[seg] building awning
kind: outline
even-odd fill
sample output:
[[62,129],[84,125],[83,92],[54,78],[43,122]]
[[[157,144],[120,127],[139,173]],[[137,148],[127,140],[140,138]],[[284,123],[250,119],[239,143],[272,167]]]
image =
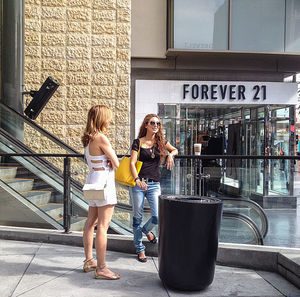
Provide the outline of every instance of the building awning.
[[262,71],[271,71],[289,73],[289,75],[300,72],[300,52],[287,52],[283,53],[273,52],[259,52],[237,51],[218,51],[212,50],[208,51],[204,50],[197,50],[179,49],[169,48],[166,52],[166,56],[169,58],[176,58],[176,68],[178,69],[182,68],[199,69],[210,69],[214,67],[219,69],[230,70],[258,70],[260,67]]

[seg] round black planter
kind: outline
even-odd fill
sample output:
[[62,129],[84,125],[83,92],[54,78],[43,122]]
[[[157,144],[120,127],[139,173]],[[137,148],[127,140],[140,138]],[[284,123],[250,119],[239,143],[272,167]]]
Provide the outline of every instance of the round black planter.
[[159,244],[158,248],[159,266],[159,275],[162,281],[168,286],[181,290],[200,290],[205,288],[213,282],[218,245],[218,237],[222,212],[222,201],[215,198],[174,195],[161,195],[159,198]]

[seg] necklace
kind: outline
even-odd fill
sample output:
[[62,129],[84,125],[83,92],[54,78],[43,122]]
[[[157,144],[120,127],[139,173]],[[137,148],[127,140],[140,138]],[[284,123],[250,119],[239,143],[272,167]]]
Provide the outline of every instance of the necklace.
[[155,158],[155,154],[153,148],[154,147],[150,148],[151,158],[154,159]]

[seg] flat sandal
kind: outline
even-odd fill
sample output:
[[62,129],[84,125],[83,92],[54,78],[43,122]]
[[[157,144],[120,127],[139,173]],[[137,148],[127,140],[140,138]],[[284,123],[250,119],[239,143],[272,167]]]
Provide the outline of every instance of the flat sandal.
[[[95,279],[111,280],[116,280],[120,279],[120,275],[115,273],[114,272],[112,276],[99,275],[97,272],[97,269],[95,269],[94,273]],[[105,268],[105,266],[101,268],[99,267],[101,269]]]
[[86,272],[94,271],[96,270],[96,266],[90,266],[89,267],[88,262],[93,261],[94,261],[94,258],[91,258],[83,261],[84,263],[83,267],[83,271]]

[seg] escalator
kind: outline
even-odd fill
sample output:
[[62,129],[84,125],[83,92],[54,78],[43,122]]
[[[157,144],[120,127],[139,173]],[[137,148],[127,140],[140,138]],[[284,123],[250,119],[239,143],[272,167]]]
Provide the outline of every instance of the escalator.
[[[24,128],[24,142],[17,139],[0,127],[0,154],[2,154],[0,168],[0,224],[5,225],[41,228],[46,228],[63,229],[64,224],[63,219],[63,195],[64,191],[63,174],[63,157],[48,157],[44,158],[36,156],[5,156],[5,154],[36,154],[35,148],[39,147],[38,153],[57,154],[78,154],[79,157],[72,158],[71,165],[71,230],[82,231],[86,220],[88,209],[88,204],[83,198],[82,190],[82,185],[88,169],[83,161],[83,157],[76,151],[58,139],[29,119],[19,114],[7,106],[0,104],[1,117],[7,119],[4,126],[9,126],[9,131],[19,128],[13,124],[17,121],[21,121]],[[110,227],[109,233],[127,234],[131,234],[125,224],[120,220],[114,219]],[[119,217],[128,217],[127,210],[118,210]]]
[[[0,224],[5,225],[44,228],[63,229],[63,195],[64,191],[63,174],[63,157],[50,157],[26,156],[20,156],[2,157],[0,167]],[[6,106],[0,103],[1,118],[5,118],[5,123],[0,130],[0,154],[32,154],[36,153],[59,154],[74,154],[79,156],[71,158],[71,230],[82,231],[87,216],[88,206],[87,202],[83,199],[82,188],[88,169],[83,161],[83,157],[75,150],[29,119]],[[237,199],[224,199],[224,209],[222,221],[220,238],[222,242],[232,242],[254,244],[263,244],[263,239],[267,232],[267,218],[259,205],[254,205],[251,200]],[[127,189],[117,187],[118,193],[118,201],[110,227],[109,232],[119,234],[132,235],[132,211],[129,199],[129,194]],[[181,176],[186,176],[187,168],[179,168],[174,174],[181,174],[175,177],[162,169],[162,186],[172,195],[177,188],[176,182],[182,180]],[[19,129],[19,125],[14,125],[17,121],[22,123],[24,130],[24,140],[18,140],[6,131],[13,131]],[[146,203],[145,212],[145,218],[151,215]]]
[[[39,157],[14,156],[12,157],[2,157],[0,166],[1,190],[6,189],[7,194],[1,197],[0,223],[3,224],[17,225],[29,227],[33,227],[63,229],[63,192],[64,192],[62,171],[55,167],[49,161]],[[0,131],[0,154],[12,154],[17,153],[30,154],[35,153],[27,147],[21,142],[14,138],[1,128]],[[80,188],[76,191],[76,182],[73,181],[73,199],[72,208],[77,209],[78,215],[72,218],[71,222],[73,230],[82,230],[84,225],[87,211],[87,207],[82,203],[77,203],[80,199]],[[31,218],[30,213],[36,214]],[[19,216],[23,212],[25,217]]]

